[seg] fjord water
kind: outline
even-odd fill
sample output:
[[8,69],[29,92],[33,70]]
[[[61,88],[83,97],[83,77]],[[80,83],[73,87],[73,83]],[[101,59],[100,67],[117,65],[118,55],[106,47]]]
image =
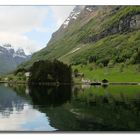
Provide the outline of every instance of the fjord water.
[[34,86],[29,88],[27,85],[0,85],[0,131],[140,131],[140,86],[116,86],[100,87],[102,86],[94,87],[86,85],[64,86]]

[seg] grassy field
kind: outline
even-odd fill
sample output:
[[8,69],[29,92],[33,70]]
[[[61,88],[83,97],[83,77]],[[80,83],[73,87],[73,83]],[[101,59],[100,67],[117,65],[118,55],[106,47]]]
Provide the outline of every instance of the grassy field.
[[[105,67],[101,68],[98,67],[93,65],[94,64],[90,64],[86,65],[78,65],[71,67],[74,69],[72,70],[77,69],[78,69],[79,73],[83,73],[84,74],[84,78],[86,79],[95,80],[100,80],[100,81],[104,79],[110,80],[108,81],[110,82],[140,82],[140,72],[138,72],[137,67],[137,65],[134,65],[124,66],[124,68],[121,68],[121,64],[116,65],[112,68]],[[74,80],[78,81],[78,77],[77,79]]]
[[[102,68],[97,65],[93,63],[89,63],[91,64],[83,65],[73,65],[72,68],[73,72],[76,68],[78,71],[78,73],[83,73],[84,75],[84,79],[86,79],[98,81],[103,81],[101,80],[106,79],[110,82],[139,82],[140,84],[140,65],[127,65],[123,64],[123,68],[121,63],[119,64],[117,64],[110,68],[108,67],[102,67]],[[8,79],[8,81],[26,81],[26,78],[24,74],[20,73],[15,76],[14,74],[9,74],[5,76],[1,77],[0,78],[1,81],[3,81],[6,76]],[[81,77],[78,77],[73,79],[75,83],[77,83],[81,82]]]

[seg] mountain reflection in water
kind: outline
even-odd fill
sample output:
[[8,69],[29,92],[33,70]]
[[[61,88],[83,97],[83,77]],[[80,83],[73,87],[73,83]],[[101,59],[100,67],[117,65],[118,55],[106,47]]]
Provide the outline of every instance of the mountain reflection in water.
[[12,85],[7,87],[3,85],[0,85],[0,130],[31,131],[92,131],[140,131],[140,86],[110,86],[105,88],[101,87],[92,87],[84,85],[70,86],[36,86],[28,87],[25,85]]

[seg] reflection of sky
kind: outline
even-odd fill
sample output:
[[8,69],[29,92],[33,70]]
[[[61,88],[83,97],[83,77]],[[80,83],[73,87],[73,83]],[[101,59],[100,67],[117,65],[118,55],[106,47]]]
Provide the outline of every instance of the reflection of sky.
[[27,100],[20,96],[15,92],[9,88],[5,87],[2,85],[0,85],[0,131],[50,131],[57,130],[55,129],[49,125],[49,119],[47,118],[45,113],[42,113],[32,107],[32,105],[30,105],[30,101]]
[[4,117],[1,113],[0,116],[0,130],[6,131],[7,130],[12,131],[10,130],[21,131],[44,131],[42,130],[47,131],[51,131],[56,130],[56,129],[50,126],[49,123],[48,119],[45,115],[45,114],[38,111],[34,109],[30,106],[26,104],[23,109],[23,110],[19,111],[21,112],[14,110],[10,116],[8,117]]

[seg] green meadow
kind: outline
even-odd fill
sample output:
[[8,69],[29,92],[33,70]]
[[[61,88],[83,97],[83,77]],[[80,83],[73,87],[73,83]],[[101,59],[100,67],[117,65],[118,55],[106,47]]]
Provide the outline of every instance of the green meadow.
[[[77,69],[79,73],[83,73],[84,75],[84,79],[96,80],[97,81],[99,80],[100,81],[104,79],[106,79],[110,82],[140,82],[140,73],[138,67],[140,66],[136,65],[132,65],[122,66],[122,64],[118,64],[110,68],[109,67],[105,67],[101,68],[97,66],[96,66],[93,64],[88,64],[86,65],[75,65],[71,68],[73,68],[73,70]],[[81,78],[77,78],[74,80],[80,81]]]

